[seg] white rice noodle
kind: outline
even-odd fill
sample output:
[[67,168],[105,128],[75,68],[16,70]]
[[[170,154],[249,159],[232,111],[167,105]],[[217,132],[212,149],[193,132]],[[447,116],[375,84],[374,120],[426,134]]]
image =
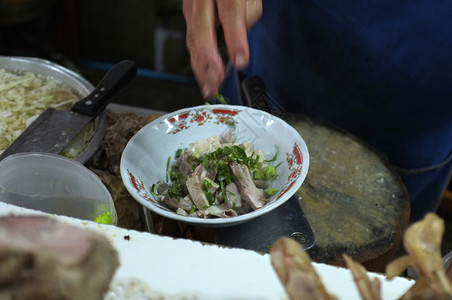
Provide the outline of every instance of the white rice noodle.
[[46,108],[51,107],[63,109],[69,109],[79,98],[68,88],[56,81],[34,73],[28,72],[11,72],[0,68],[0,153],[2,153]]

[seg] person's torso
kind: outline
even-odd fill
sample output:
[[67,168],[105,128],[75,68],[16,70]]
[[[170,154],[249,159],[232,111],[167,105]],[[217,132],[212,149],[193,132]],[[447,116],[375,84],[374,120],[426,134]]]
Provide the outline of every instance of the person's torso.
[[426,145],[436,151],[439,160],[449,155],[452,148],[452,17],[452,1],[421,0],[417,1],[333,1],[297,0],[289,1],[264,0],[264,13],[262,19],[249,31],[251,62],[245,73],[263,76],[269,94],[280,102],[287,111],[303,113],[343,128],[363,138],[373,146],[389,155],[394,163],[416,168],[435,163],[428,155]]

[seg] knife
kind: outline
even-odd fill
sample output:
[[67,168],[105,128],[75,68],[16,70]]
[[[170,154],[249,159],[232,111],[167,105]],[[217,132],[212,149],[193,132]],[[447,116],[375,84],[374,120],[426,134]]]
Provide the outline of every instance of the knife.
[[0,156],[0,161],[6,157],[15,153],[28,152],[42,152],[58,154],[74,139],[81,130],[102,112],[111,101],[113,96],[135,77],[137,70],[135,62],[128,60],[124,60],[115,64],[105,75],[94,90],[87,96],[74,104],[71,110],[59,110],[52,108],[48,108],[42,113],[24,131]]

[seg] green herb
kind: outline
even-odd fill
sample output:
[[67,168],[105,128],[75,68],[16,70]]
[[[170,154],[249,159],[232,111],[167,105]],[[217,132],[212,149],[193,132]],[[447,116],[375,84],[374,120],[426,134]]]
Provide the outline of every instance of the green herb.
[[275,154],[272,159],[268,160],[265,160],[265,162],[271,162],[276,161],[279,151],[279,149],[275,144]]
[[213,184],[211,180],[207,178],[206,177],[203,181],[202,185],[202,189],[204,192],[208,200],[210,205],[212,205],[215,201],[215,199],[212,193],[211,189],[213,186]]
[[260,170],[255,170],[253,173],[254,179],[261,180],[265,180],[265,176],[263,172]]
[[210,205],[212,205],[213,204],[215,200],[213,195],[212,194],[209,190],[206,190],[204,191]]
[[157,185],[155,184],[153,184],[150,189],[150,191],[151,195],[157,199],[159,198],[158,192],[156,191]]
[[183,151],[182,149],[178,149],[176,152],[176,153],[175,157],[178,158],[180,157]]
[[171,158],[171,156],[169,156],[167,161],[166,172],[166,182],[170,181],[169,180],[169,172],[170,172],[169,170]]
[[98,216],[94,219],[95,222],[103,224],[107,224],[110,225],[112,221],[110,212],[107,212],[103,214]]
[[181,198],[183,195],[183,185],[184,176],[179,172],[177,170],[175,166],[173,166],[173,167],[169,173],[169,176],[172,183],[171,187],[168,190],[168,195],[172,198]]
[[277,177],[276,171],[276,167],[272,166],[266,166],[265,168],[261,169],[255,170],[253,174],[254,178],[254,179],[261,180],[271,180]]
[[275,178],[276,176],[276,167],[271,166],[267,166],[265,169],[264,174],[265,179],[269,180]]
[[[227,185],[237,180],[230,167],[231,161],[246,166],[255,179],[271,180],[277,177],[277,166],[269,166],[264,162],[271,162],[276,160],[278,155],[278,149],[275,145],[275,155],[269,160],[264,160],[255,152],[251,152],[249,156],[242,145],[235,144],[221,147],[212,152],[203,154],[199,153],[188,153],[186,159],[194,171],[201,163],[207,171],[214,171],[216,175],[214,181],[206,178],[201,182],[201,188],[207,199],[209,204],[207,207],[211,205],[215,202],[215,193],[221,193],[225,204],[230,203],[233,209],[237,208],[235,204],[229,202],[228,196],[235,194],[225,189]],[[176,165],[170,166],[171,156],[167,159],[166,180],[170,185],[166,192],[168,196],[174,199],[182,199],[187,192],[186,183],[186,176],[181,173]],[[271,196],[278,192],[276,189],[270,188],[265,191],[266,196]],[[157,198],[159,192],[156,192],[157,186],[153,185],[150,189],[152,195]],[[183,149],[178,149],[175,154],[176,159],[185,154]],[[201,208],[192,207],[190,213]]]
[[223,196],[225,204],[229,203],[228,202],[227,191],[225,188],[225,182],[224,180],[220,180],[219,182],[220,188],[220,190]]
[[203,180],[203,185],[202,183],[203,188],[208,189],[209,189],[213,186],[212,185],[211,181],[206,178]]
[[211,99],[215,101],[215,100],[222,104],[228,104],[229,101],[228,100],[226,97],[218,93],[216,93],[214,97]]
[[277,189],[273,188],[269,188],[265,190],[265,194],[270,197],[271,196],[275,195],[278,191]]

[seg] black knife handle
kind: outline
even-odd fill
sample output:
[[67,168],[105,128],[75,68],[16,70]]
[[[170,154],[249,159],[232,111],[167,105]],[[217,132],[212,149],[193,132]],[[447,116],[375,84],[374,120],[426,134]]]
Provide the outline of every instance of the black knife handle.
[[74,104],[71,110],[78,113],[89,116],[93,118],[100,114],[111,101],[113,96],[135,77],[137,70],[135,62],[128,60],[124,60],[115,64],[105,75],[93,91],[88,96]]
[[245,106],[247,106],[265,111],[272,114],[267,98],[266,92],[265,85],[262,78],[258,75],[254,75],[245,78],[242,80],[241,85],[245,102],[246,102]]

